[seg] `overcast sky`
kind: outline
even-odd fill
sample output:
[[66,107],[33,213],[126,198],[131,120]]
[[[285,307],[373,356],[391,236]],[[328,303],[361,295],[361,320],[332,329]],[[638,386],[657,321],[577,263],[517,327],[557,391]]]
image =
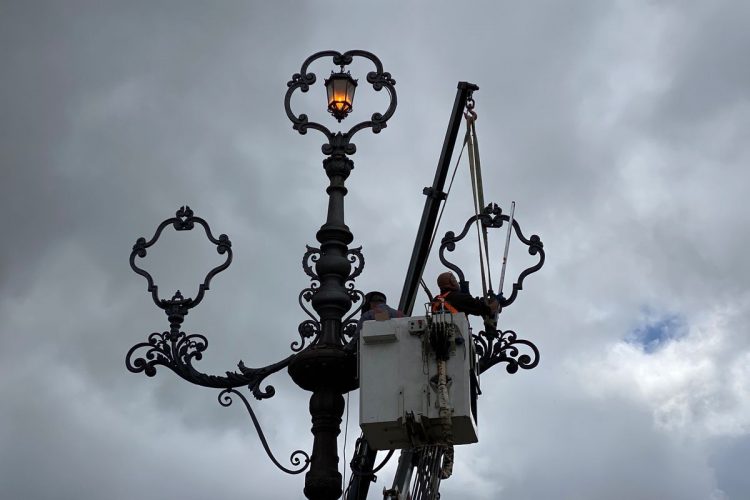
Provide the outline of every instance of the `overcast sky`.
[[[0,253],[0,498],[11,500],[302,498],[303,476],[286,476],[269,463],[241,405],[221,408],[215,391],[191,386],[164,369],[154,378],[128,373],[123,362],[128,348],[169,325],[150,300],[145,281],[128,269],[130,247],[185,203],[233,240],[235,261],[186,320],[185,330],[208,335],[210,346],[198,367],[213,374],[231,370],[241,358],[250,367],[284,359],[303,319],[296,296],[308,283],[299,262],[326,215],[320,134],[294,132],[282,108],[286,84],[307,56],[319,50],[365,49],[376,53],[396,80],[400,106],[382,134],[360,133],[346,203],[347,221],[367,260],[357,288],[382,290],[397,303],[423,204],[422,187],[431,184],[458,80],[474,82],[486,198],[508,208],[513,199],[524,232],[541,235],[549,261],[527,281],[516,303],[501,315],[501,326],[535,342],[542,352],[539,368],[509,376],[500,366],[483,376],[478,445],[457,447],[455,475],[442,484],[443,499],[581,500],[621,499],[744,500],[750,497],[750,306],[748,248],[750,165],[750,4],[741,1],[403,2],[101,2],[0,1],[0,203],[4,233]],[[270,379],[278,395],[253,405],[282,463],[293,450],[312,448],[307,397],[282,371]],[[220,258],[198,234],[168,234],[146,261],[163,290],[191,290]],[[449,201],[441,231],[459,230],[472,211],[465,161]],[[294,102],[296,112],[336,125],[323,111],[322,77],[334,68],[326,60],[313,67],[320,82]],[[361,75],[354,121],[385,108],[385,96],[374,93]],[[346,448],[348,462],[358,430],[357,393],[351,394]],[[466,248],[459,262],[475,285],[479,283],[475,249]],[[509,258],[515,272],[535,261],[514,245]],[[375,499],[392,480],[393,466],[382,471],[369,496]],[[441,268],[433,254],[426,276],[430,285]],[[499,259],[503,235],[495,235],[492,254]]]

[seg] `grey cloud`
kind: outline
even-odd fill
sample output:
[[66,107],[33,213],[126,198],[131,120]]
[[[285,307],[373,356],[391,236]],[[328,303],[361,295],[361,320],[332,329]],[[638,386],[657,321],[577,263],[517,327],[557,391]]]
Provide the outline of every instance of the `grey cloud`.
[[[535,370],[510,376],[499,366],[483,377],[479,445],[458,449],[457,474],[443,485],[445,498],[715,498],[743,499],[748,491],[740,472],[746,460],[746,394],[720,387],[742,387],[741,371],[696,376],[706,401],[690,401],[697,427],[705,429],[714,414],[736,424],[732,436],[705,434],[681,443],[681,433],[659,426],[660,399],[639,396],[635,371],[677,370],[659,358],[610,358],[649,307],[685,318],[689,334],[679,339],[684,361],[737,368],[748,351],[745,249],[748,219],[744,205],[748,151],[744,143],[746,66],[736,62],[748,49],[743,6],[728,2],[709,5],[668,3],[605,4],[596,2],[518,4],[479,2],[466,9],[450,3],[370,4],[342,10],[336,3],[302,4],[106,3],[69,2],[4,4],[0,18],[0,174],[0,201],[7,234],[0,249],[0,392],[7,410],[0,415],[0,483],[4,498],[114,498],[299,497],[303,478],[288,479],[269,465],[239,405],[221,409],[212,391],[189,387],[165,369],[152,379],[127,373],[123,360],[127,348],[168,325],[126,263],[132,244],[185,203],[233,240],[236,261],[214,280],[203,304],[186,318],[186,330],[208,335],[210,348],[197,366],[210,373],[232,369],[240,359],[256,367],[286,356],[304,315],[296,305],[297,292],[309,283],[298,262],[326,214],[319,136],[293,132],[281,105],[287,81],[308,54],[320,49],[364,48],[377,53],[398,82],[399,110],[381,135],[359,134],[346,216],[368,263],[357,285],[398,296],[423,202],[421,190],[432,178],[457,80],[470,80],[482,87],[476,97],[487,198],[507,205],[514,198],[524,232],[541,235],[549,258],[542,272],[529,278],[516,304],[501,316],[504,326],[539,344],[543,363]],[[311,445],[307,397],[283,373],[271,379],[278,396],[254,405],[279,456]],[[189,285],[218,257],[207,247],[181,247],[175,235],[147,259],[168,288]],[[441,231],[460,228],[471,210],[464,170],[459,176]],[[476,291],[479,280],[471,245],[459,253]],[[347,457],[357,432],[356,395],[352,397]],[[295,104],[308,111],[322,95],[316,88]],[[381,102],[360,86],[361,112]],[[712,332],[722,348],[706,349],[700,328]],[[514,246],[510,264],[519,270],[529,259]],[[391,480],[392,464],[372,489],[372,498]],[[430,285],[441,267],[434,259],[425,277]]]

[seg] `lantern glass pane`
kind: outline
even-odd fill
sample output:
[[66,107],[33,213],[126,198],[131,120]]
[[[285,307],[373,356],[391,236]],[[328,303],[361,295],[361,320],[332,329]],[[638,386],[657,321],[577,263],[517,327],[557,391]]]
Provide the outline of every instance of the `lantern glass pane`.
[[347,81],[347,101],[349,105],[350,108],[353,107],[353,103],[354,95],[356,87],[352,82]]
[[332,81],[328,81],[326,87],[328,104],[330,105],[333,101],[333,94],[334,96]]

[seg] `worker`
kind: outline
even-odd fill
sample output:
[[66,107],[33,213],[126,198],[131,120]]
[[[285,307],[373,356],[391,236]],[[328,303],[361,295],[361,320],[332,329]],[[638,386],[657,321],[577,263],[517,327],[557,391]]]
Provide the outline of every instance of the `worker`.
[[364,322],[370,320],[384,321],[394,318],[401,318],[405,316],[403,312],[387,305],[387,299],[384,293],[377,291],[368,292],[364,297],[364,301],[362,307],[362,313],[357,325],[354,335],[346,346],[346,350],[354,351],[356,350],[360,333]]
[[358,323],[357,330],[357,334],[361,329],[364,321],[373,320],[383,321],[388,319],[404,317],[404,313],[387,305],[387,298],[382,292],[376,291],[372,291],[365,295],[364,302],[362,308],[362,314]]
[[478,298],[473,297],[469,293],[461,292],[459,284],[455,276],[450,272],[444,272],[437,277],[437,284],[440,290],[440,294],[433,299],[431,306],[432,312],[438,312],[443,311],[453,313],[457,313],[462,312],[466,314],[481,316],[487,319],[494,316],[499,306],[498,300],[495,296],[488,302]]

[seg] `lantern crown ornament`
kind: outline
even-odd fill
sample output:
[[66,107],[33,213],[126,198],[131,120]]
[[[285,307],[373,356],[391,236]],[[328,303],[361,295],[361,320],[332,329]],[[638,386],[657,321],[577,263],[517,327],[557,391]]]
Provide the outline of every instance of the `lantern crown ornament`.
[[[304,61],[299,72],[292,75],[292,79],[288,83],[284,103],[286,113],[296,131],[303,135],[310,130],[316,130],[325,135],[327,142],[320,147],[324,155],[339,157],[353,155],[356,151],[356,147],[352,140],[355,134],[362,130],[369,129],[376,134],[386,127],[397,106],[396,83],[389,72],[384,71],[381,61],[372,53],[362,50],[352,50],[342,53],[331,49],[313,54]],[[369,119],[354,124],[347,130],[333,131],[321,123],[310,120],[306,113],[297,114],[292,109],[291,103],[293,94],[298,90],[305,94],[318,80],[315,74],[309,70],[311,64],[320,59],[329,59],[338,70],[333,70],[328,78],[324,80],[327,98],[327,110],[340,123],[353,110],[353,97],[359,82],[346,69],[356,57],[370,63],[375,67],[364,75],[366,81],[374,91],[379,92],[385,89],[389,97],[387,108],[382,111],[372,113]]]
[[354,95],[357,85],[357,80],[352,78],[350,72],[344,72],[343,66],[339,72],[332,71],[330,76],[324,83],[327,91],[328,111],[340,122],[352,111]]

